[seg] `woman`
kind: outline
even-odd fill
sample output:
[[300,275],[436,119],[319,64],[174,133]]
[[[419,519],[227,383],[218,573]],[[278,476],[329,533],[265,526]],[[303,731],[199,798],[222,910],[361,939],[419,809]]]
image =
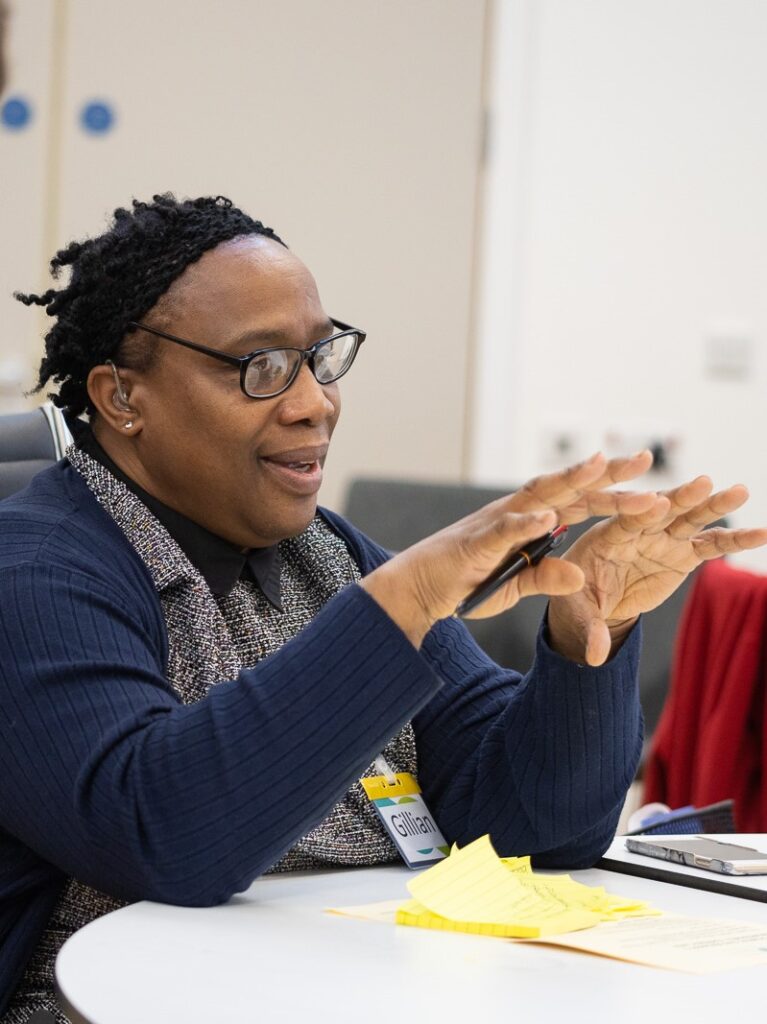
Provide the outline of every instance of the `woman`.
[[[430,808],[447,839],[462,843],[489,831],[500,854],[534,854],[537,864],[573,867],[592,863],[609,843],[639,756],[642,730],[636,683],[639,613],[660,603],[703,558],[767,541],[767,531],[699,530],[746,500],[742,486],[716,494],[703,476],[663,496],[604,491],[647,470],[649,453],[607,462],[602,456],[532,483],[391,559],[338,515],[316,509],[322,469],[340,409],[339,384],[364,341],[364,332],[327,317],[310,273],[273,232],[220,197],[185,201],[161,195],[117,213],[107,233],[59,252],[51,269],[71,268],[69,284],[21,301],[44,305],[52,319],[38,387],[54,380],[77,442],[66,458],[0,507],[1,657],[4,671],[0,788],[0,991],[7,995],[3,1024],[18,1024],[38,1009],[55,1013],[51,973],[56,950],[73,930],[123,902],[145,898],[194,906],[224,902],[264,871],[385,862],[398,856],[357,782],[381,751],[392,770],[416,772]],[[561,559],[543,559],[481,605],[476,614],[494,614],[532,592],[553,594],[533,670],[524,679],[489,662],[451,613],[510,551],[555,526],[595,515],[608,515]]]

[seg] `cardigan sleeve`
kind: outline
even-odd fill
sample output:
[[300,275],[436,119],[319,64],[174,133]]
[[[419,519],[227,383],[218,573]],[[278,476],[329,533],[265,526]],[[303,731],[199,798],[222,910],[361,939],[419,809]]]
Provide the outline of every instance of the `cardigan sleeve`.
[[0,661],[4,688],[0,733],[0,826],[61,871],[118,897],[194,905],[218,904],[244,888],[326,815],[387,742],[440,688],[439,678],[382,610],[360,587],[350,586],[333,598],[306,629],[263,662],[218,685],[196,704],[182,706],[167,685],[161,651],[133,592],[119,593],[100,578],[37,561],[0,570]]
[[[438,623],[426,637],[420,652],[444,684],[414,720],[421,787],[446,837],[462,845],[488,832],[501,855],[532,855],[539,866],[575,868],[591,866],[613,839],[626,793],[636,773],[642,748],[643,722],[637,689],[642,626],[636,625],[612,660],[597,668],[583,666],[557,655],[547,644],[545,621],[538,633],[535,662],[526,677],[497,665],[480,649],[463,623],[451,619]],[[324,511],[329,523],[345,538],[365,573],[371,572],[391,555],[336,514]]]
[[535,664],[526,676],[500,668],[487,658],[461,623],[449,620],[432,629],[422,650],[443,681],[443,687],[415,719],[421,785],[446,837],[462,845],[488,832],[500,855],[532,855],[539,866],[578,868],[592,865],[612,841],[626,792],[636,772],[642,747],[642,721],[637,682],[641,627],[636,626],[614,658],[599,669],[580,665],[554,653],[546,643],[545,622],[539,631]]

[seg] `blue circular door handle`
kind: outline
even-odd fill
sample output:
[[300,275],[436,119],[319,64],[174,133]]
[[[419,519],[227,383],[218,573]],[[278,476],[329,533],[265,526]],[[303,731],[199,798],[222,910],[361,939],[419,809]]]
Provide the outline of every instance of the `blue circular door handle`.
[[5,128],[14,131],[20,131],[27,127],[32,119],[32,107],[30,102],[21,95],[12,95],[5,101],[0,109],[0,120]]
[[80,119],[81,126],[87,133],[100,135],[107,133],[113,128],[115,120],[115,113],[113,108],[109,103],[99,100],[94,100],[86,103],[81,110]]

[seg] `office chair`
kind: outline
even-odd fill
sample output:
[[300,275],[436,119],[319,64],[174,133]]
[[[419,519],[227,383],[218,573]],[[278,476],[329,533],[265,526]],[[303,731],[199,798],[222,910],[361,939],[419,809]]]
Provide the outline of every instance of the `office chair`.
[[[351,483],[343,513],[350,522],[387,549],[397,552],[488,503],[511,493],[515,488],[502,489],[459,484],[427,483],[401,480],[358,478]],[[639,677],[640,697],[645,719],[646,749],[661,713],[669,685],[674,637],[690,582],[689,577],[677,591],[658,608],[643,615],[643,645]],[[528,597],[512,609],[493,618],[466,621],[467,626],[486,653],[498,664],[526,673],[533,661],[537,631],[547,603],[546,596]],[[571,527],[560,553],[592,525],[595,519]]]
[[25,412],[0,416],[0,500],[24,488],[37,473],[52,465],[62,457],[66,447],[72,440],[60,411],[49,402],[41,407]]

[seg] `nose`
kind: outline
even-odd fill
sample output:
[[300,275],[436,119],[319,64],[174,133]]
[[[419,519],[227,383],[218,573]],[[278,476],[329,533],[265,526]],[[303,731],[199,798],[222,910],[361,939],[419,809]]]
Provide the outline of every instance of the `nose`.
[[337,388],[336,384],[322,385],[317,381],[307,363],[304,362],[294,382],[280,398],[279,417],[281,422],[288,423],[304,422],[315,424],[334,419],[337,414]]

